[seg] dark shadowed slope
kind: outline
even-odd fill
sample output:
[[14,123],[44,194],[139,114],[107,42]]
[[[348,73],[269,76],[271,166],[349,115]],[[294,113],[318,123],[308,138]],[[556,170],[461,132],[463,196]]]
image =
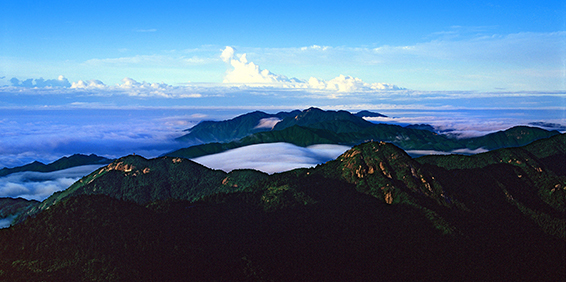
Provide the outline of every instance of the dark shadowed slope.
[[[368,142],[353,148],[334,160],[310,169],[300,169],[268,176],[254,171],[241,171],[238,175],[211,170],[180,158],[161,158],[149,160],[133,156],[125,157],[81,180],[48,204],[54,204],[17,225],[0,231],[0,279],[27,281],[81,279],[99,281],[113,280],[144,281],[225,280],[238,281],[478,281],[559,281],[566,275],[565,220],[564,215],[566,178],[557,160],[565,157],[564,134],[519,148],[504,149],[461,159],[441,156],[413,159],[395,145],[381,142]],[[483,164],[475,158],[488,161]]]

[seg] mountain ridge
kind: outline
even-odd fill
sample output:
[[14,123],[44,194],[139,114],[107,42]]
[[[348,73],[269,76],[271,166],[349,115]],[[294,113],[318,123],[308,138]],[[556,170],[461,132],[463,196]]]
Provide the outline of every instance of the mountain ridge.
[[[59,198],[47,208],[22,222],[0,232],[0,279],[31,280],[59,280],[72,277],[86,277],[91,280],[117,279],[142,281],[195,279],[210,280],[292,281],[301,280],[414,280],[437,281],[520,280],[557,281],[566,275],[566,227],[564,213],[566,194],[566,177],[555,160],[566,156],[566,135],[562,134],[516,148],[500,149],[459,159],[448,156],[433,156],[415,159],[393,144],[382,142],[368,142],[355,146],[334,160],[316,166],[268,175],[246,170],[232,182],[228,174],[206,168],[185,159],[166,157],[147,159],[136,156],[126,156],[80,180],[71,190],[79,193]],[[191,198],[145,197],[173,192],[166,185],[183,194],[189,181],[208,183],[198,188],[205,192]],[[206,190],[206,185],[213,188],[224,184],[228,189]],[[185,182],[176,182],[170,177],[185,178]],[[483,159],[492,161],[482,166]]]
[[[334,144],[352,146],[371,141],[381,141],[393,143],[405,150],[434,150],[446,152],[461,149],[468,149],[472,150],[480,148],[491,150],[507,147],[515,147],[525,145],[536,140],[561,134],[557,131],[549,131],[534,127],[518,126],[502,131],[489,134],[485,136],[462,139],[453,139],[430,131],[426,129],[418,129],[396,125],[382,124],[373,124],[360,130],[351,130],[345,129],[340,132],[335,132],[336,123],[344,124],[349,122],[324,122],[314,124],[314,127],[295,125],[279,130],[265,131],[249,135],[238,140],[226,143],[211,143],[192,146],[180,149],[164,154],[164,156],[194,158],[210,154],[223,152],[227,150],[254,144],[267,143],[285,142],[304,147],[317,144]],[[521,138],[517,139],[517,133]]]
[[112,160],[107,158],[98,156],[94,154],[87,155],[81,154],[74,154],[68,157],[63,157],[55,161],[48,164],[44,164],[38,161],[33,162],[25,165],[11,168],[2,168],[0,171],[0,177],[8,175],[13,173],[26,171],[45,172],[50,172],[69,168],[79,166],[85,165],[100,164],[109,164]]
[[[241,115],[231,119],[223,121],[203,121],[191,128],[186,130],[189,133],[175,139],[190,144],[208,143],[215,142],[228,142],[235,141],[255,133],[275,130],[279,130],[296,125],[306,126],[322,122],[335,121],[343,120],[349,122],[358,126],[358,130],[362,127],[366,127],[371,123],[364,120],[362,116],[354,115],[344,111],[324,111],[315,107],[311,107],[303,111],[297,110],[289,112],[281,112],[274,114],[270,114],[260,111],[256,111]],[[368,116],[385,116],[378,113],[374,113],[367,111],[362,111],[361,114]],[[268,121],[264,126],[261,121]]]

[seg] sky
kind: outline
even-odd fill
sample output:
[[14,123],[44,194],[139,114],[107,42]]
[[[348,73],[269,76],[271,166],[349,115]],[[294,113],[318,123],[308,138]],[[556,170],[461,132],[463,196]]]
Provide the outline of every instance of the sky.
[[[272,113],[317,107],[327,110],[374,111],[389,117],[372,121],[400,124],[427,123],[442,132],[450,132],[461,137],[477,136],[519,125],[541,125],[545,128],[566,131],[566,1],[184,1],[7,1],[0,2],[0,167],[14,167],[37,160],[46,163],[75,153],[94,154],[114,158],[135,153],[151,158],[188,145],[173,141],[202,120],[223,120],[256,110]],[[289,156],[286,166],[323,161],[328,156],[311,148],[292,148],[280,143],[276,151]],[[210,156],[210,164],[228,170],[217,159],[222,156]],[[13,188],[18,179],[0,185],[0,190]],[[66,184],[73,177],[57,176]],[[262,163],[262,159],[240,161]]]
[[427,91],[461,90],[488,91],[534,91],[565,90],[566,3],[561,1],[349,1],[160,1],[3,1],[0,17],[0,83],[9,86],[13,77],[22,81],[41,78],[55,80],[62,75],[71,82],[97,80],[109,85],[117,85],[125,77],[141,82],[181,85],[185,83],[223,83],[228,65],[219,56],[227,45],[247,56],[247,60],[278,75],[305,80],[313,78],[327,81],[343,75],[358,78],[368,83],[386,83],[405,88]]

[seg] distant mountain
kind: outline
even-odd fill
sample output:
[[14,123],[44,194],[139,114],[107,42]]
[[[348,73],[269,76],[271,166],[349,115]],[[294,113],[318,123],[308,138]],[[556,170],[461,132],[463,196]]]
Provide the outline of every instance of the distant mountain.
[[210,154],[223,152],[227,150],[255,144],[266,143],[285,142],[304,147],[316,144],[335,144],[352,146],[371,141],[382,141],[394,144],[405,150],[432,150],[448,152],[458,149],[471,149],[484,148],[490,150],[501,148],[522,146],[536,140],[561,134],[557,131],[548,131],[538,128],[521,126],[479,137],[458,139],[452,138],[424,129],[417,129],[387,124],[375,124],[349,121],[341,120],[334,121],[330,120],[301,126],[295,125],[282,129],[256,133],[245,137],[239,140],[226,143],[212,143],[192,146],[180,149],[164,155],[174,157],[194,158]]
[[392,143],[368,142],[354,147],[334,160],[310,169],[301,169],[270,175],[248,170],[230,174],[206,168],[185,159],[165,157],[147,160],[137,156],[124,157],[82,179],[63,192],[40,204],[42,211],[17,225],[0,231],[0,280],[28,281],[49,280],[68,280],[78,276],[88,280],[169,281],[193,280],[270,281],[516,281],[560,281],[566,274],[566,175],[561,162],[566,156],[566,135],[562,134],[534,142],[527,146],[497,150],[472,156],[432,156],[414,159]]
[[272,129],[274,124],[284,118],[289,116],[293,116],[299,113],[299,111],[287,112],[282,112],[275,114],[268,114],[260,111],[257,111],[242,115],[232,119],[224,121],[203,121],[191,128],[187,130],[189,133],[176,139],[179,141],[195,144],[214,142],[223,142],[236,140],[251,134],[263,131],[267,131]]
[[[177,139],[195,143],[205,143],[177,150],[163,155],[175,157],[194,158],[244,146],[262,143],[281,142],[286,142],[300,146],[306,146],[326,143],[353,146],[369,141],[382,141],[392,143],[400,147],[404,150],[433,150],[447,152],[459,149],[467,149],[474,150],[480,148],[491,150],[501,148],[522,146],[537,140],[560,134],[558,131],[549,131],[535,127],[520,126],[474,138],[452,138],[446,135],[437,134],[432,126],[424,124],[409,125],[404,127],[396,125],[384,124],[375,124],[365,120],[362,116],[383,116],[378,113],[362,111],[354,115],[346,111],[326,111],[316,108],[310,108],[303,111],[295,111],[288,113],[280,113],[275,116],[260,112],[255,112],[240,116],[231,120],[220,122],[204,122],[194,127],[190,133]],[[269,127],[256,128],[260,121],[270,119]]]
[[365,117],[386,117],[388,116],[378,113],[372,112],[365,110],[358,112],[355,114],[354,115],[358,117],[364,118]]
[[273,129],[273,131],[282,130],[294,126],[299,126],[320,129],[324,129],[332,131],[336,133],[360,131],[373,125],[372,123],[365,120],[346,111],[326,111],[316,108],[310,108],[303,111],[294,116],[290,116],[277,123]]
[[50,172],[69,168],[79,166],[85,165],[100,164],[109,164],[112,160],[107,158],[98,156],[94,154],[88,155],[79,154],[75,154],[68,157],[63,157],[47,165],[37,161],[26,165],[12,168],[4,168],[0,170],[0,177],[8,175],[13,173],[26,171],[45,172]]
[[537,127],[517,126],[506,130],[493,133],[480,137],[465,139],[467,140],[466,147],[471,149],[482,148],[490,150],[509,147],[516,147],[525,145],[537,140],[559,134],[559,131],[548,131]]
[[407,128],[423,130],[427,130],[432,132],[436,132],[436,131],[433,126],[432,126],[428,124],[411,124],[404,127]]
[[330,130],[338,133],[358,131],[368,127],[372,124],[361,117],[366,116],[383,116],[381,114],[363,111],[355,115],[345,111],[326,111],[316,108],[310,108],[303,111],[282,112],[275,114],[269,114],[259,111],[248,113],[226,121],[203,121],[192,128],[187,130],[189,133],[176,139],[191,144],[198,144],[218,142],[221,143],[235,141],[255,133],[270,131],[276,131],[297,125],[305,127],[324,129]]

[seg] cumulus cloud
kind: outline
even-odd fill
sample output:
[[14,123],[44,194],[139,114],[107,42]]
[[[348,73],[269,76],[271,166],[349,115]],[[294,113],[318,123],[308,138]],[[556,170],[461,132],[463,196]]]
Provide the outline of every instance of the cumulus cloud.
[[26,80],[21,81],[15,77],[9,80],[12,86],[19,87],[34,88],[55,87],[70,87],[71,85],[68,80],[68,79],[61,75],[56,79],[50,79],[46,80],[42,78],[32,79],[31,78]]
[[[230,64],[232,69],[227,70],[223,83],[268,86],[276,86],[286,88],[296,88],[320,90],[327,90],[341,92],[370,91],[375,90],[397,90],[402,88],[391,84],[383,83],[367,83],[358,78],[341,75],[331,80],[327,81],[313,77],[308,80],[303,80],[295,78],[289,78],[283,75],[275,74],[266,69],[261,69],[260,66],[247,60],[246,54],[237,55],[234,48],[227,46],[221,53],[220,58],[225,62]],[[322,47],[315,45],[309,49],[325,50],[329,47]]]
[[349,146],[333,145],[315,145],[305,148],[287,143],[267,143],[247,146],[216,154],[201,157],[193,159],[193,161],[214,169],[220,169],[228,172],[237,169],[254,169],[269,173],[274,173],[286,171],[298,168],[304,168],[314,166],[336,158],[350,148]]
[[98,80],[88,80],[86,81],[80,80],[76,82],[74,82],[72,83],[71,88],[74,89],[103,89],[107,87],[102,81]]
[[10,197],[15,198],[19,197],[32,200],[30,199],[41,201],[53,194],[55,192],[63,190],[67,188],[83,176],[87,175],[102,166],[99,165],[87,165],[51,172],[44,173],[40,172],[24,172],[14,173],[0,178],[0,197]]
[[225,83],[254,84],[280,84],[294,81],[286,77],[286,76],[274,74],[266,69],[260,69],[260,67],[252,62],[248,62],[245,54],[243,54],[236,56],[234,48],[227,46],[222,52],[220,57],[225,62],[229,63],[234,68],[227,71],[223,81]]
[[69,89],[82,90],[97,90],[110,95],[123,93],[129,96],[150,97],[175,98],[199,98],[203,95],[199,93],[186,93],[192,89],[187,87],[179,86],[176,87],[165,83],[157,83],[139,82],[131,78],[127,77],[121,80],[121,83],[114,85],[107,85],[99,80],[85,80],[87,81],[80,80],[71,84]]
[[384,83],[367,83],[358,78],[350,76],[341,75],[331,80],[327,81],[322,80],[312,77],[308,81],[308,85],[310,88],[332,90],[342,92],[366,91],[377,90],[398,90],[403,89],[395,85]]

